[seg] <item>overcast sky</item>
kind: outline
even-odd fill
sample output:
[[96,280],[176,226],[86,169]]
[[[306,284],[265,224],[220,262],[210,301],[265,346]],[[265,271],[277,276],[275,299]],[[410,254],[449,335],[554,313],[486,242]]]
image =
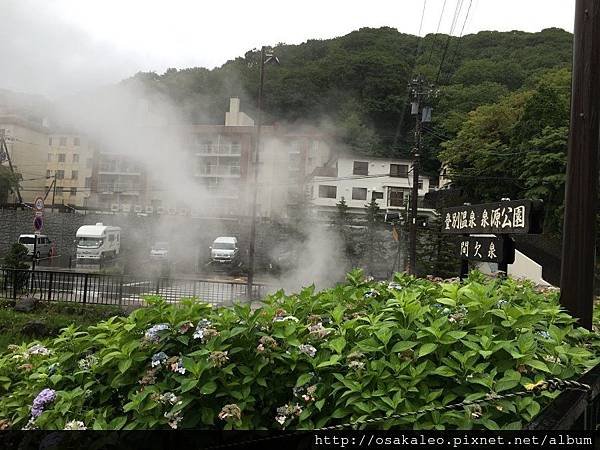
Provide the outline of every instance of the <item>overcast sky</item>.
[[[162,72],[169,67],[181,68],[199,66],[212,68],[261,45],[272,45],[281,42],[295,44],[311,39],[329,38],[346,34],[361,27],[392,26],[405,33],[417,34],[425,0],[304,0],[295,2],[268,0],[249,1],[245,0],[214,1],[186,0],[0,0],[0,54],[2,58],[0,74],[0,88],[55,97],[117,81],[141,70]],[[572,32],[575,0],[473,0],[464,34],[485,30],[513,30],[536,31],[550,27],[559,27]],[[457,18],[453,34],[460,35],[470,0],[427,0],[422,35],[436,31],[443,4],[447,3],[439,30],[447,34],[451,28],[457,4],[463,5]]]

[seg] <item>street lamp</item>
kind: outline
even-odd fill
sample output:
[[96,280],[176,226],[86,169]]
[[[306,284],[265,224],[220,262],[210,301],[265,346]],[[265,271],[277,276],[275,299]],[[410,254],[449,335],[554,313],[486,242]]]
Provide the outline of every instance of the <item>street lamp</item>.
[[247,296],[248,300],[252,300],[252,292],[255,264],[256,221],[257,197],[258,188],[257,184],[259,165],[259,158],[262,118],[262,99],[264,83],[264,68],[267,63],[274,63],[279,64],[279,60],[269,48],[262,46],[260,54],[260,78],[258,94],[258,105],[256,128],[256,132],[253,165],[254,165],[253,178],[253,193],[251,215],[251,222],[249,252],[249,267],[247,281]]

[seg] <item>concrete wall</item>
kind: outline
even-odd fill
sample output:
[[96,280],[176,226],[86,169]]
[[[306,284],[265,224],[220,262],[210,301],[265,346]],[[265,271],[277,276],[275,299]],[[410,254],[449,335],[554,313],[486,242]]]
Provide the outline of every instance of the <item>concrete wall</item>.
[[[127,260],[126,269],[129,273],[143,272],[149,261],[149,250],[155,241],[169,241],[171,254],[176,262],[176,272],[186,274],[201,270],[209,258],[209,247],[217,236],[234,236],[238,238],[242,260],[247,264],[250,224],[244,220],[216,220],[177,216],[143,216],[119,214],[94,214],[59,213],[45,212],[45,226],[43,232],[55,243],[59,255],[65,255],[74,254],[74,238],[79,226],[100,223],[121,227],[121,241],[122,257]],[[297,261],[298,270],[316,264],[319,258],[334,256],[340,260],[335,263],[343,270],[350,269],[350,262],[342,260],[343,251],[342,244],[328,238],[326,224],[311,223],[302,230],[294,229],[293,225],[271,222],[258,222],[257,227],[256,250],[257,270],[262,270],[280,254],[288,252],[300,256]],[[32,222],[34,215],[32,210],[16,210],[0,209],[0,259],[21,234],[33,232]],[[382,224],[378,232],[377,240],[385,247],[375,255],[375,275],[385,277],[392,268],[397,252],[397,243],[393,241],[389,227]],[[311,234],[311,238],[305,240],[307,233]],[[357,263],[364,266],[366,260]],[[322,253],[317,255],[310,252]],[[323,271],[329,270],[324,266]]]

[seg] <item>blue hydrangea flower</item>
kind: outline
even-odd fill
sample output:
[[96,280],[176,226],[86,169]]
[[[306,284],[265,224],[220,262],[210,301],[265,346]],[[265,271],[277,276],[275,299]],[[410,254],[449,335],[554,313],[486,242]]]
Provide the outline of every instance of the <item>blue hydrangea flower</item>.
[[160,340],[159,332],[164,331],[170,329],[169,325],[165,323],[161,323],[153,326],[147,330],[144,336],[145,340],[156,343]]
[[316,355],[317,349],[311,345],[304,345],[304,344],[299,346],[299,350],[302,354],[303,353],[312,358],[313,357]]
[[36,397],[33,402],[31,412],[32,417],[35,418],[39,417],[42,413],[45,406],[49,403],[53,402],[56,398],[56,391],[52,389],[46,388],[40,392]]
[[168,357],[165,352],[160,351],[162,352],[157,353],[152,356],[151,365],[153,367],[159,366],[163,364],[168,358]]

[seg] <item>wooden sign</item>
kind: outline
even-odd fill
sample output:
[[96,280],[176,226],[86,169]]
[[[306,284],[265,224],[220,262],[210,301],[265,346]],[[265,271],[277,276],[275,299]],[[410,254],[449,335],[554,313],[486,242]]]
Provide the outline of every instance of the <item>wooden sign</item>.
[[541,201],[527,200],[518,200],[514,201],[503,201],[494,203],[462,206],[442,209],[442,232],[448,234],[525,234],[529,233],[538,234],[543,232],[543,210]]
[[514,241],[508,237],[489,237],[465,236],[458,240],[456,250],[456,254],[459,258],[483,262],[489,262],[501,264],[513,264],[515,257],[515,250]]

